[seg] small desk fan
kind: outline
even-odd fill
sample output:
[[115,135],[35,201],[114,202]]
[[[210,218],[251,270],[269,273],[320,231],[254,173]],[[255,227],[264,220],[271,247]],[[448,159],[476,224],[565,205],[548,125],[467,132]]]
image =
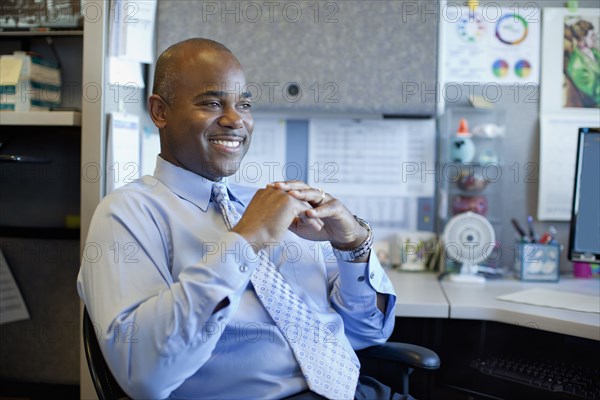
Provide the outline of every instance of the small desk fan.
[[493,228],[489,221],[484,217],[471,211],[467,211],[451,218],[446,225],[443,233],[444,249],[448,257],[462,264],[459,274],[453,274],[449,276],[449,280],[456,282],[481,284],[485,282],[485,277],[477,275],[479,268],[478,264],[486,259],[492,252],[495,246],[495,233]]

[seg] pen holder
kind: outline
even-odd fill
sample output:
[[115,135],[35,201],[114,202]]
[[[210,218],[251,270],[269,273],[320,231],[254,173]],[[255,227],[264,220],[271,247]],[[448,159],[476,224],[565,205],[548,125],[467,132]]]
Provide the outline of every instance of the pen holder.
[[517,243],[517,252],[515,260],[515,270],[521,280],[526,281],[536,281],[555,282],[559,280],[560,262],[560,244],[524,243]]

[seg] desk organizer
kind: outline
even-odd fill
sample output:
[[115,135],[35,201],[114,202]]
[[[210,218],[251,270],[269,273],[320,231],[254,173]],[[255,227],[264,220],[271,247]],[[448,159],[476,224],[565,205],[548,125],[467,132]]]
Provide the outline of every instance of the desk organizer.
[[517,251],[515,262],[515,270],[521,280],[526,281],[538,281],[555,282],[559,280],[560,262],[560,244],[517,243],[516,247]]

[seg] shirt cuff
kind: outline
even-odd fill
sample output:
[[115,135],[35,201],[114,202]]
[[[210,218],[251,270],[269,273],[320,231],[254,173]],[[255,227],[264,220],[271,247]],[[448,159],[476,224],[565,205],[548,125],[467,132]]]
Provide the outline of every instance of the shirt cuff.
[[356,263],[339,260],[338,259],[340,276],[340,287],[342,291],[353,296],[367,296],[373,294],[373,289],[369,284],[367,262],[361,263]]
[[340,275],[340,287],[346,293],[355,296],[365,296],[372,295],[374,290],[379,293],[394,295],[394,290],[381,265],[370,257],[370,261],[363,263],[355,263],[338,260]]

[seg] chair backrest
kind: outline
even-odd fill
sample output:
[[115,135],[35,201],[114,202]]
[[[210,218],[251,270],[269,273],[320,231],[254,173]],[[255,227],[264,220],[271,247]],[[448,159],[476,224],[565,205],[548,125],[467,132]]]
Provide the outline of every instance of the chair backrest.
[[104,358],[99,345],[93,323],[88,313],[86,308],[84,308],[83,315],[83,328],[84,349],[92,380],[97,394],[100,400],[115,400],[128,399],[128,397],[118,384],[111,372]]

